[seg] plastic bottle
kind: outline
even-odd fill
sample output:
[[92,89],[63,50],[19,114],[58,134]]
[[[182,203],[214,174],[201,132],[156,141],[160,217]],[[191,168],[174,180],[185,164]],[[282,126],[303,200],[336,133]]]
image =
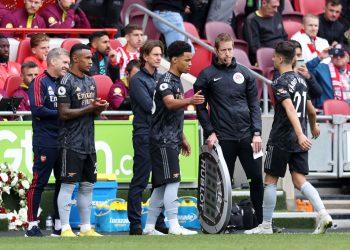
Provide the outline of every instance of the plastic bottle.
[[53,221],[51,216],[49,215],[46,219],[46,230],[52,230],[53,228]]

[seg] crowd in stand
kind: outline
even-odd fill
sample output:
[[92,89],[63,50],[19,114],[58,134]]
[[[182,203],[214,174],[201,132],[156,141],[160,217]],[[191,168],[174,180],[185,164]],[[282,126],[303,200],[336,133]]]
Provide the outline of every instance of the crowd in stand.
[[[278,42],[290,39],[298,42],[301,54],[295,69],[311,83],[310,90],[314,90],[311,96],[316,107],[322,109],[323,102],[328,99],[334,99],[343,100],[350,103],[350,77],[349,54],[350,30],[349,21],[350,3],[346,0],[325,0],[324,13],[317,15],[310,13],[303,15],[301,30],[289,36],[286,31],[283,24],[283,12],[287,5],[285,0],[246,0],[244,4],[244,24],[241,28],[244,40],[248,43],[248,54],[251,64],[257,66],[256,56],[258,49],[263,47],[274,48]],[[89,46],[93,54],[93,63],[90,75],[107,75],[112,79],[113,83],[108,95],[111,110],[130,110],[129,89],[128,83],[131,77],[139,67],[140,50],[147,36],[138,24],[130,24],[123,28],[123,34],[126,40],[126,45],[112,49],[108,34],[104,32],[96,32],[89,37]],[[24,0],[24,7],[10,11],[0,3],[0,27],[9,29],[14,28],[86,28],[95,27],[89,23],[89,16],[85,14],[81,6],[74,0],[58,0],[42,8],[44,0]],[[211,21],[217,21],[232,25],[232,30],[238,31],[237,7],[239,0],[186,0],[180,1],[152,0],[148,7],[158,15],[167,20],[180,29],[185,31],[184,21],[192,22],[196,27],[201,37],[205,39],[204,24]],[[31,56],[25,58],[22,65],[9,60],[10,44],[8,38],[16,35],[7,32],[0,35],[0,97],[7,95],[4,89],[6,79],[13,74],[22,76],[22,82],[13,95],[23,97],[18,110],[29,111],[28,98],[26,92],[31,80],[47,68],[46,57],[49,51],[49,43],[50,37],[45,34],[35,34],[30,37]],[[175,31],[157,20],[153,19],[154,25],[162,35],[166,46],[177,40],[186,40],[185,36]],[[194,53],[194,45],[191,44]],[[124,5],[129,1],[125,0]]]

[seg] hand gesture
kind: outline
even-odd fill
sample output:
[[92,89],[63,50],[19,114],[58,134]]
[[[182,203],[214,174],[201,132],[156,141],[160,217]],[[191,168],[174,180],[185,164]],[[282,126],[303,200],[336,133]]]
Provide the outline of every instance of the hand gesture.
[[198,91],[198,92],[193,95],[190,99],[190,104],[195,105],[203,104],[205,99],[203,95],[201,95],[201,90]]

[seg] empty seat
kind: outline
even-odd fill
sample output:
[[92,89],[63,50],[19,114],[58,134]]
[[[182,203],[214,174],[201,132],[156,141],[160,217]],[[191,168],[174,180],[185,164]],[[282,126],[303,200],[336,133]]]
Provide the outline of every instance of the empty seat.
[[113,84],[113,83],[110,77],[106,75],[94,75],[93,77],[96,83],[97,87],[97,97],[102,99],[106,100],[110,89]]
[[124,47],[123,46],[119,40],[115,39],[111,39],[110,42],[110,44],[111,48],[115,50],[120,47]]
[[[144,7],[147,7],[146,0],[128,0],[124,1],[122,9],[120,15],[122,23],[125,24],[125,20],[126,12],[130,5],[135,4],[139,4]],[[130,16],[131,17],[139,15],[144,15],[142,14],[144,13],[137,9],[133,9],[135,10],[131,11]],[[131,24],[131,21],[130,22]]]
[[213,44],[215,43],[215,40],[217,36],[221,33],[228,33],[231,37],[235,39],[236,37],[232,28],[230,25],[223,22],[218,22],[215,21],[211,22],[207,22],[205,25],[205,32],[207,40]]
[[272,48],[268,48],[264,47],[258,49],[256,55],[258,66],[263,72],[266,77],[268,73],[274,66],[272,59],[274,51],[274,49]]
[[289,39],[296,33],[301,30],[302,24],[302,15],[300,14],[293,14],[289,13],[291,14],[283,14],[282,19],[283,17],[283,25],[285,30],[288,35],[288,39]]
[[[202,70],[208,66],[211,65],[212,59],[212,52],[211,52],[203,47],[196,43],[193,43],[195,49],[195,53],[192,59],[192,65],[189,73],[197,77]],[[209,42],[205,40],[201,40],[208,44],[209,44]]]
[[25,58],[32,55],[32,53],[30,45],[30,39],[23,39],[19,44],[17,53],[17,57],[16,62],[22,64]]
[[193,24],[188,22],[184,22],[185,31],[188,33],[189,33],[195,37],[199,39],[200,39],[199,33],[198,32],[196,28]]
[[20,76],[12,75],[13,76],[9,76],[6,81],[5,84],[4,88],[7,96],[10,97],[12,96],[15,91],[16,90],[17,90],[22,82],[22,78]]
[[323,104],[324,114],[327,115],[350,115],[350,106],[348,103],[344,101],[331,99],[332,100],[326,100]]
[[[145,36],[146,34],[147,36],[147,38],[150,39],[158,40],[160,37],[160,33],[156,28],[153,23],[152,18],[148,18],[147,24],[144,31]],[[130,24],[136,24],[142,27],[144,16],[144,15],[142,12],[141,14],[132,16],[130,18]]]
[[298,0],[299,4],[300,12],[304,15],[310,13],[316,15],[320,14],[324,12],[325,2],[325,0],[311,0],[313,1],[307,0]]
[[68,38],[64,40],[61,45],[61,48],[63,48],[69,52],[70,52],[71,48],[76,44],[80,43],[82,42],[78,39],[74,38]]

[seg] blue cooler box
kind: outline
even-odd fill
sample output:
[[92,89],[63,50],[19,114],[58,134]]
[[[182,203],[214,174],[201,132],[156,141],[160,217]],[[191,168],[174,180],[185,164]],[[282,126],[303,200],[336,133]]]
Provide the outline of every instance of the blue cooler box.
[[[99,181],[94,184],[93,194],[92,201],[91,222],[90,220],[91,225],[95,225],[95,214],[96,204],[101,203],[105,203],[105,202],[116,198],[117,194],[117,189],[118,185],[117,182],[113,181]],[[72,228],[77,228],[80,224],[80,220],[78,208],[76,203],[78,194],[78,188],[79,184],[76,184],[75,187],[72,197],[72,199],[73,203],[71,207],[70,220],[70,224]]]

